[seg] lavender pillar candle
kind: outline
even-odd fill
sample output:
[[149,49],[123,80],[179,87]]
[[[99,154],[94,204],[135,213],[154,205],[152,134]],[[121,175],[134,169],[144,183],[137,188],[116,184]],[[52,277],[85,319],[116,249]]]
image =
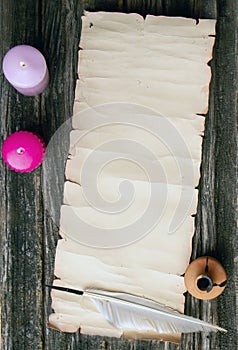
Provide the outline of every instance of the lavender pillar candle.
[[47,66],[43,55],[35,48],[31,46],[27,45],[18,45],[9,50],[5,56],[3,60],[3,71],[6,78],[15,88],[18,91],[24,95],[31,96],[35,96],[43,92],[43,90],[48,86],[49,76]]

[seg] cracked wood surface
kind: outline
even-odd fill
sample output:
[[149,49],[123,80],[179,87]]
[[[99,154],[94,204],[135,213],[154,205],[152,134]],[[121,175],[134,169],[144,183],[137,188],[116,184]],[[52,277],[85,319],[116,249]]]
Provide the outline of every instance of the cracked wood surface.
[[[184,335],[181,345],[155,342],[129,341],[61,333],[47,328],[47,321],[50,310],[49,292],[45,291],[44,284],[53,282],[54,256],[59,231],[44,206],[42,191],[43,182],[41,168],[27,174],[14,173],[1,162],[0,182],[1,196],[1,260],[0,264],[1,282],[1,337],[3,350],[36,349],[60,349],[119,350],[192,349],[237,349],[237,298],[238,270],[236,224],[236,198],[237,90],[237,1],[176,1],[102,0],[87,1],[67,0],[63,1],[23,0],[21,2],[0,0],[1,50],[0,48],[1,61],[8,49],[15,45],[25,43],[40,49],[45,56],[48,64],[51,78],[49,88],[41,95],[35,98],[19,95],[8,83],[1,72],[0,82],[1,96],[1,144],[5,137],[16,130],[25,129],[37,132],[48,142],[57,129],[72,113],[75,85],[77,74],[77,54],[80,31],[80,19],[83,9],[94,10],[136,12],[144,15],[148,13],[160,15],[185,16],[195,18],[217,18],[216,39],[212,63],[212,80],[210,90],[210,108],[206,120],[199,198],[192,258],[203,255],[212,255],[219,259],[226,269],[228,276],[228,285],[223,294],[213,301],[199,301],[187,295],[186,302],[186,313],[220,325],[228,329],[228,334],[200,335]],[[62,186],[64,170],[62,166],[62,174],[55,174],[56,180]],[[68,140],[63,141],[67,150]],[[62,198],[58,198],[59,206]]]

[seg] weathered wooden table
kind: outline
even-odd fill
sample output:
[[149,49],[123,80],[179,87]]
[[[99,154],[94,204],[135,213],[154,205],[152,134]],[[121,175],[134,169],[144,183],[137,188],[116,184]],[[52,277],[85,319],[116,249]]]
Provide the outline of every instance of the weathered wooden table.
[[236,0],[192,0],[177,1],[173,0],[92,0],[88,1],[72,0],[0,0],[1,11],[0,16],[0,55],[1,61],[8,49],[17,44],[29,44],[41,50],[45,56],[48,64],[51,78],[49,88],[41,95],[34,98],[20,95],[8,83],[1,72],[0,82],[1,96],[1,144],[5,137],[16,130],[24,129],[36,132],[48,142],[55,131],[72,113],[76,75],[78,45],[80,34],[80,19],[83,9],[120,11],[162,15],[181,16],[196,18],[217,18],[217,32],[212,65],[212,79],[210,91],[210,106],[206,121],[206,127],[203,146],[203,157],[199,190],[199,201],[196,219],[196,232],[194,237],[192,259],[205,254],[217,257],[225,267],[228,275],[228,285],[223,294],[217,299],[211,302],[198,301],[188,295],[186,299],[186,313],[220,325],[228,330],[227,334],[200,335],[200,334],[184,336],[181,346],[156,342],[130,341],[85,336],[78,334],[64,334],[47,328],[47,319],[50,312],[50,303],[49,294],[44,287],[45,283],[51,283],[53,279],[54,254],[58,235],[57,228],[45,208],[42,192],[42,168],[30,173],[22,174],[13,172],[1,162],[0,180],[1,202],[0,231],[1,258],[0,263],[1,285],[1,328],[2,350],[45,349],[49,350],[70,349],[144,349],[219,349],[236,350],[237,344],[238,248],[236,230],[236,194],[237,136],[236,132],[237,118],[237,33],[238,5]]

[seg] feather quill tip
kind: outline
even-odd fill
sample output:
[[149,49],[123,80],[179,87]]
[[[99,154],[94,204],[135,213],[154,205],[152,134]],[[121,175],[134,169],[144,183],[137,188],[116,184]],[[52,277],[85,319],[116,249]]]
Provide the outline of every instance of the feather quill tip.
[[225,333],[229,332],[225,329],[218,326],[215,326],[218,332],[219,331]]

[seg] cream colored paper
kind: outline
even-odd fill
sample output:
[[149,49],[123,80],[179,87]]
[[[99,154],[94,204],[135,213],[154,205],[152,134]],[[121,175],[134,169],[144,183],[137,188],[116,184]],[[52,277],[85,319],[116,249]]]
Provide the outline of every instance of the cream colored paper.
[[[185,287],[182,275],[189,263],[194,225],[192,214],[196,213],[197,195],[196,185],[198,185],[204,117],[196,114],[206,113],[208,105],[209,84],[211,73],[207,62],[211,59],[214,40],[215,21],[211,20],[200,20],[198,25],[193,19],[147,16],[145,20],[138,14],[107,13],[101,12],[87,13],[83,17],[83,22],[79,56],[79,79],[76,86],[73,122],[73,129],[70,136],[71,145],[65,173],[64,202],[61,209],[60,233],[62,237],[58,242],[55,264],[56,285],[82,290],[93,288],[129,293],[150,298],[183,312]],[[85,334],[148,339],[159,339],[179,341],[180,335],[163,335],[147,332],[140,332],[134,329],[129,330],[117,329],[106,321],[88,298],[52,290],[52,305],[54,312],[50,317],[50,325],[62,331],[75,332],[78,328]],[[81,219],[94,227],[96,233],[97,227],[112,230],[132,224],[143,214],[150,200],[150,181],[160,192],[166,189],[167,199],[161,219],[145,237],[129,245],[112,249],[99,249],[80,244],[78,237]],[[108,107],[103,118],[110,123],[110,115],[116,115],[115,103],[134,104],[145,106],[150,112],[143,118],[149,118],[156,126],[165,115],[182,136],[190,153],[189,158],[172,136],[170,142],[172,148],[176,150],[173,154],[163,142],[145,129],[131,125],[109,124],[96,128],[101,119],[82,118],[81,111],[112,102],[112,108]],[[124,211],[115,214],[99,211],[86,200],[81,182],[84,163],[93,152],[95,156],[95,165],[105,164],[110,153],[116,160],[103,168],[97,180],[101,194],[106,201],[118,201],[120,194],[120,182],[127,178],[134,187],[136,200]],[[149,149],[152,155],[139,151],[132,155],[140,162],[141,168],[126,160],[133,152],[128,148],[119,151],[112,148],[110,142],[114,140],[119,140],[122,136]],[[181,190],[190,203],[189,211],[181,224],[172,235],[168,234],[173,215],[180,202]],[[191,163],[194,176],[179,173],[178,164],[185,168]],[[158,171],[153,157],[158,158],[162,167],[166,172],[166,181]],[[131,120],[139,120],[140,114],[135,107]],[[96,150],[98,144],[109,142],[109,148]],[[149,180],[141,169],[149,169],[152,175]],[[88,183],[94,180],[92,174],[88,173]]]

